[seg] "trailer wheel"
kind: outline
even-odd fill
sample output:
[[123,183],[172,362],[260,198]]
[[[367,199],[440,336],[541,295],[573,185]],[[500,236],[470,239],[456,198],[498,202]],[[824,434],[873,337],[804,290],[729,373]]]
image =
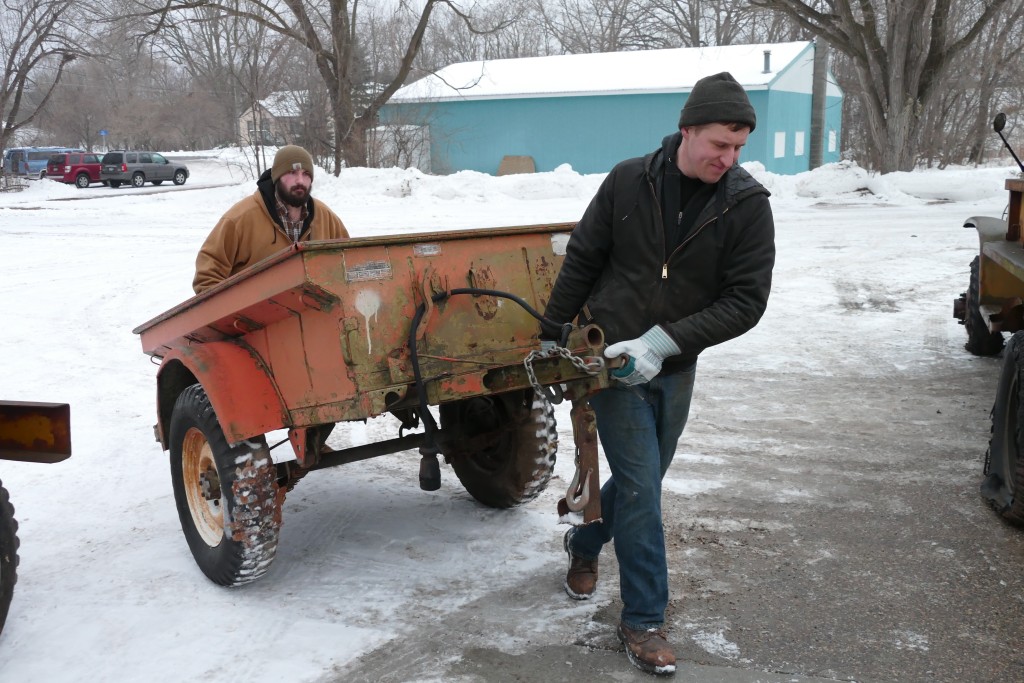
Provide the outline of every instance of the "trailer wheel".
[[1002,333],[990,331],[980,310],[979,262],[981,257],[975,257],[971,263],[969,287],[967,292],[962,295],[965,299],[964,318],[963,323],[966,330],[968,339],[964,348],[973,355],[982,356],[990,356],[998,354],[1004,345]]
[[276,554],[281,518],[276,471],[263,435],[229,447],[205,391],[198,383],[181,392],[175,404],[170,423],[170,462],[173,488],[181,526],[191,551],[199,567],[210,580],[223,586],[236,586],[252,582],[265,574]]
[[1024,435],[1024,340],[1024,332],[1016,332],[1007,344],[992,414],[992,431],[984,468],[985,478],[981,485],[981,493],[999,514],[1016,525],[1024,526]]
[[10,501],[8,493],[0,481],[0,632],[2,632],[13,596],[14,587],[17,581],[17,575],[19,540],[17,536],[18,524],[14,517],[14,509]]
[[444,432],[444,454],[464,487],[479,502],[494,508],[508,508],[531,500],[542,492],[550,479],[557,454],[557,434],[553,408],[549,403],[536,397],[532,390],[498,395],[475,397],[440,406],[441,427]]

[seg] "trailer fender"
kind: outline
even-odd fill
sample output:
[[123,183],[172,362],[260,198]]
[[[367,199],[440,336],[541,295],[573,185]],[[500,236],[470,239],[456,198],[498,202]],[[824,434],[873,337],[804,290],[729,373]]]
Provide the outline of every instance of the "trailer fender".
[[210,342],[199,345],[175,349],[164,357],[157,379],[158,422],[155,428],[157,439],[165,450],[169,449],[168,432],[172,412],[177,398],[185,388],[198,382],[206,392],[225,436],[231,445],[248,438],[290,425],[290,418],[282,398],[266,366],[256,353],[241,345],[229,342]]
[[965,221],[963,227],[976,229],[979,237],[980,247],[983,247],[985,243],[994,241],[1005,240],[1008,228],[1007,223],[1004,219],[985,216],[972,216]]

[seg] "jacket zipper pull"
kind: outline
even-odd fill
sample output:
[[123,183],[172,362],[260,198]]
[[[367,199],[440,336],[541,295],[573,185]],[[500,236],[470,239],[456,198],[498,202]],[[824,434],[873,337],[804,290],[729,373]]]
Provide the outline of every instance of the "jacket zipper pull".
[[662,275],[662,279],[668,279],[668,267],[666,262],[663,266]]

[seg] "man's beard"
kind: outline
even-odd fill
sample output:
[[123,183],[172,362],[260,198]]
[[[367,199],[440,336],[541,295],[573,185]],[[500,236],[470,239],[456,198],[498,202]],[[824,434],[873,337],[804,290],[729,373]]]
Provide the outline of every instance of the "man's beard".
[[305,188],[301,188],[301,193],[294,193],[284,186],[283,182],[280,179],[277,184],[277,192],[283,202],[288,205],[295,207],[303,207],[309,199],[309,193]]

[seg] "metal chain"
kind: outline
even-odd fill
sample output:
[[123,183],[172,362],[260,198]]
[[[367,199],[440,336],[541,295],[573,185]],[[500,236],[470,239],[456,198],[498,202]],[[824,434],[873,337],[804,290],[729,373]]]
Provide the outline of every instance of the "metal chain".
[[[583,358],[573,355],[567,348],[556,345],[548,349],[533,350],[524,358],[524,365],[530,382],[537,396],[549,404],[556,404],[562,401],[562,393],[560,385],[555,385],[548,387],[542,386],[537,378],[532,365],[534,361],[547,358],[561,357],[570,361],[577,369],[589,375],[597,375],[605,369],[606,365],[604,360],[601,356]],[[580,459],[580,449],[579,444],[575,442],[575,424],[574,427],[574,441],[575,445],[574,460],[574,475],[573,480],[563,499],[570,512],[578,512],[583,509],[574,510],[575,502],[570,503],[577,494],[576,490],[582,474]]]
[[566,347],[555,346],[549,349],[531,351],[524,359],[524,366],[531,385],[537,394],[549,402],[554,403],[560,402],[560,391],[557,397],[552,394],[550,389],[540,384],[532,365],[534,361],[548,358],[561,357],[569,361],[579,370],[589,375],[596,375],[605,369],[605,360],[600,357],[587,357],[587,361],[582,357],[573,355]]

